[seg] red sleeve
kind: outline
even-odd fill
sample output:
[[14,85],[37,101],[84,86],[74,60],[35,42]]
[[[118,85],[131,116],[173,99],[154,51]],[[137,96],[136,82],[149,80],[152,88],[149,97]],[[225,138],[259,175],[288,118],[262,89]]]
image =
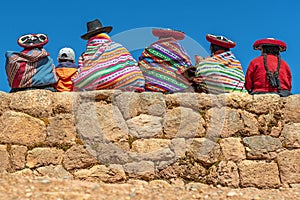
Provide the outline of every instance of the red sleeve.
[[245,86],[246,90],[251,91],[253,90],[253,75],[255,64],[254,65],[253,61],[251,61],[248,67],[245,79]]
[[287,71],[288,85],[289,83],[288,87],[291,92],[292,86],[292,76],[291,71],[289,66],[287,64]]

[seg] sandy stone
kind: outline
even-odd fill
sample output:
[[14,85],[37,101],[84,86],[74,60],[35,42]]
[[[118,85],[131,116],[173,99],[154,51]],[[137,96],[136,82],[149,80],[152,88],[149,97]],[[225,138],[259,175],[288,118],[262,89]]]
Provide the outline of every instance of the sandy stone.
[[183,158],[184,158],[187,150],[188,146],[184,138],[175,138],[177,139],[172,139],[171,142],[170,149],[175,153],[176,159]]
[[228,161],[230,160],[235,162],[243,160],[246,158],[246,154],[244,144],[243,146],[241,138],[226,138],[220,140],[220,146],[222,151],[222,155],[223,159]]
[[11,94],[3,92],[0,91],[0,100],[1,98],[0,105],[0,116],[6,111],[9,109],[9,105],[11,101]]
[[257,118],[257,116],[253,114],[246,111],[240,110],[240,112],[241,118],[243,122],[245,127],[244,128],[242,132],[244,137],[244,135],[248,136],[259,135],[259,124]]
[[73,146],[64,153],[63,160],[63,166],[68,170],[78,169],[82,169],[87,168],[94,165],[98,163],[98,161],[94,157],[89,154],[89,152],[80,145],[75,145],[77,146]]
[[146,180],[148,181],[153,179],[155,176],[154,163],[149,161],[144,161],[140,162],[136,162],[130,163],[124,165],[124,169],[127,174],[129,177],[130,178]]
[[77,135],[74,116],[69,114],[63,114],[55,116],[49,119],[49,124],[47,128],[47,136],[46,141],[48,145],[53,146],[70,146],[76,144],[76,139]]
[[6,111],[0,118],[0,143],[6,143],[15,144],[27,146],[35,146],[40,145],[45,143],[46,133],[46,127],[45,123],[41,120],[22,113],[18,113],[13,111]]
[[284,118],[287,124],[289,122],[296,123],[300,123],[300,108],[299,99],[300,95],[292,95],[286,98],[285,99],[285,103],[283,111],[284,115]]
[[256,114],[266,114],[274,111],[280,108],[280,96],[275,94],[265,94],[263,95],[254,95],[253,97],[253,101],[249,104],[247,105],[246,110]]
[[4,172],[10,169],[9,154],[7,151],[7,146],[5,145],[0,145],[0,156],[1,160],[0,165],[0,173],[3,172]]
[[56,178],[71,179],[73,178],[72,174],[68,172],[68,171],[64,169],[62,165],[58,165],[56,166],[48,166],[42,167],[35,169],[41,176],[46,176],[52,178]]
[[173,139],[174,138],[193,138],[197,137],[197,138],[206,136],[205,135],[205,122],[200,113],[196,112],[189,108],[180,107],[169,110],[168,109],[165,119],[164,125],[164,129],[165,137]]
[[258,161],[253,161],[245,160],[238,164],[240,175],[241,186],[243,187],[247,187],[268,188],[277,188],[281,185],[279,176],[279,172],[278,167],[276,163],[269,163],[262,161],[256,162]]
[[28,150],[26,146],[24,146],[12,145],[10,149],[10,156],[12,167],[13,169],[18,170],[24,169],[26,164],[26,158],[27,150]]
[[300,157],[300,149],[296,149],[298,150],[292,150],[288,151],[288,150],[283,152],[278,155],[278,162],[280,173],[281,179],[284,184],[295,184],[300,183],[300,167],[299,163]]
[[135,138],[156,138],[160,136],[161,137],[163,133],[163,128],[162,126],[163,118],[159,117],[142,114],[127,121],[127,123],[129,130],[130,135]]
[[209,173],[206,178],[206,181],[215,185],[220,185],[228,187],[238,188],[239,186],[239,177],[238,168],[236,164],[234,162],[230,161],[222,161],[216,165],[213,165],[209,170],[208,169]]
[[197,137],[196,139],[194,139],[188,150],[187,155],[191,157],[197,161],[206,165],[211,165],[217,162],[218,161],[221,154],[220,145],[208,139],[202,138],[198,139]]
[[56,114],[73,114],[76,108],[76,103],[78,102],[79,94],[80,93],[72,92],[57,92],[53,97],[53,113]]
[[76,171],[74,175],[75,175],[76,178],[82,179],[88,181],[101,181],[107,183],[114,183],[121,182],[126,180],[126,175],[121,165],[114,165],[107,167],[104,165],[98,165],[94,166],[90,169],[85,169]]
[[64,153],[63,150],[61,150],[54,148],[36,148],[28,152],[28,154],[26,159],[27,161],[26,166],[30,168],[33,168],[47,166],[52,164],[53,165],[58,165],[62,163],[63,153]]
[[289,148],[300,148],[300,123],[294,124],[295,123],[291,124],[286,124],[283,129],[281,137],[283,138],[283,140],[282,142],[284,147]]
[[247,158],[252,159],[265,159],[269,160],[273,159],[277,156],[277,152],[281,149],[282,149],[282,144],[280,140],[281,139],[270,137],[272,136],[267,136],[261,135],[263,136],[255,136],[244,138],[243,141],[246,147],[247,153]]
[[53,97],[55,93],[45,90],[32,90],[30,91],[18,92],[13,94],[11,98],[10,108],[16,111],[23,112],[32,116],[40,118],[47,118],[51,116],[53,112]]
[[217,140],[217,139],[231,137],[240,132],[244,128],[244,124],[242,120],[238,111],[238,110],[223,107],[221,108],[215,108],[209,109],[206,116],[207,128],[207,133],[206,137]]

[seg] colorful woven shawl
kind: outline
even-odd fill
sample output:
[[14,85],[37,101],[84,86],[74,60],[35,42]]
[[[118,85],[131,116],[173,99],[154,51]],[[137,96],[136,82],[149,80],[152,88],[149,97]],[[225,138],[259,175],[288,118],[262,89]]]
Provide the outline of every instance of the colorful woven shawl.
[[201,79],[203,83],[200,83],[200,87],[202,87],[206,89],[208,93],[215,94],[234,92],[247,92],[244,87],[245,80],[245,76],[240,63],[235,57],[231,51],[216,55],[206,59],[197,66],[196,79]]
[[82,55],[83,59],[82,64],[79,62],[80,67],[78,76],[73,80],[74,86],[74,91],[89,90],[117,89],[125,91],[144,91],[144,85],[145,81],[143,75],[136,62],[132,56],[129,51],[120,44],[111,41],[110,37],[106,33],[102,33],[90,39],[87,44],[86,52]]
[[51,85],[57,82],[58,79],[55,72],[55,66],[52,59],[49,56],[45,49],[40,49],[36,48],[31,50],[25,50],[21,52],[16,52],[10,51],[6,52],[6,71],[8,79],[9,84],[11,88],[27,88],[45,86]]
[[139,60],[139,65],[143,73],[146,80],[145,87],[147,91],[164,92],[179,92],[188,89],[191,85],[185,77],[181,75],[183,71],[192,65],[190,58],[185,50],[181,44],[176,40],[172,38],[164,38],[166,39],[161,39],[156,42],[152,44],[144,50]]

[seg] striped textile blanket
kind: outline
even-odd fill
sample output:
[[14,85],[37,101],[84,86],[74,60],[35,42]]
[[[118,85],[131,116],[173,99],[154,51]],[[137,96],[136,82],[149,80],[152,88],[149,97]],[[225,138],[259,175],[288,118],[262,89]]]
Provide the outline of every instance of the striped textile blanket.
[[145,86],[146,91],[163,92],[163,93],[170,92],[176,92],[187,91],[191,89],[191,83],[182,75],[183,71],[192,65],[191,59],[181,44],[176,40],[172,38],[165,38],[159,40],[151,45],[145,49],[139,59],[139,65],[142,71],[146,81]]
[[35,48],[31,50],[27,49],[21,52],[7,51],[5,55],[6,57],[6,71],[10,87],[14,89],[27,88],[31,88],[45,86],[50,86],[56,83],[58,79],[55,72],[55,66],[52,59],[49,57],[49,53],[44,49]]
[[144,91],[144,87],[145,81],[142,72],[138,66],[136,61],[132,56],[129,51],[120,44],[111,41],[110,37],[106,33],[102,33],[88,40],[86,52],[82,56],[82,60],[79,61],[79,72],[77,77],[72,80],[74,84],[74,91],[97,90],[114,89],[118,89],[124,91],[136,91],[140,92]]
[[215,94],[227,93],[234,92],[247,92],[244,87],[245,81],[245,76],[241,64],[235,57],[231,51],[216,55],[215,55],[204,60],[197,65],[196,76],[195,80],[200,87],[201,88],[208,93]]

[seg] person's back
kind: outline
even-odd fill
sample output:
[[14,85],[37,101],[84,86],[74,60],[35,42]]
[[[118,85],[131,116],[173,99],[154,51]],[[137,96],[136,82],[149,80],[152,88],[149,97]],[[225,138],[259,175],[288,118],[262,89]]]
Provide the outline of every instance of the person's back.
[[261,50],[262,54],[258,57],[252,60],[249,65],[247,70],[245,87],[249,92],[251,94],[259,94],[274,93],[278,94],[282,96],[286,96],[290,95],[292,78],[291,72],[289,66],[285,61],[281,59],[280,52],[286,50],[286,44],[281,41],[273,39],[265,39],[256,41],[254,45],[254,49]]
[[56,73],[59,78],[59,79],[56,86],[57,91],[62,92],[66,91],[67,92],[73,91],[73,84],[72,80],[77,76],[78,72],[78,66],[76,66],[75,61],[75,54],[72,48],[62,48],[59,52],[58,56],[58,60],[59,64],[56,67]]
[[11,88],[11,92],[15,92],[20,91],[38,89],[44,89],[52,91],[55,91],[54,85],[57,81],[57,77],[55,73],[55,67],[52,59],[47,51],[43,47],[48,41],[48,37],[44,34],[28,34],[20,37],[18,40],[19,45],[25,49],[19,52],[10,51],[6,52],[6,71],[8,79],[9,84]]

